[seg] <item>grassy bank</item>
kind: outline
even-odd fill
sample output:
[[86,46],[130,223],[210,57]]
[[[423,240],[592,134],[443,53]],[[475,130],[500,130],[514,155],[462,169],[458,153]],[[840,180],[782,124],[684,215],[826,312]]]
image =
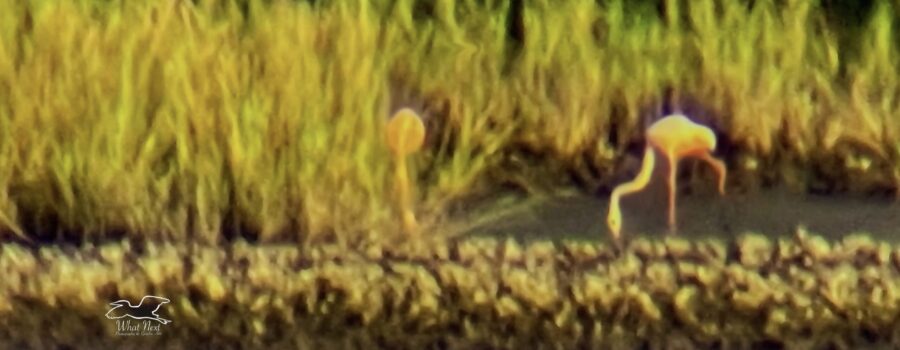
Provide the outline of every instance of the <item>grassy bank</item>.
[[441,224],[450,205],[500,184],[513,185],[534,193],[571,181],[587,189],[608,188],[641,141],[641,131],[657,113],[680,109],[715,127],[733,175],[729,187],[750,189],[771,179],[818,190],[896,190],[900,181],[900,127],[896,110],[900,101],[897,2],[879,1],[850,27],[813,2],[755,1],[752,8],[729,1],[662,1],[659,7],[624,1],[527,1],[376,1],[294,2],[172,1],[126,2],[85,0],[68,2],[0,2],[0,226],[8,237],[94,239],[125,237],[213,243],[240,236],[265,242],[339,242],[396,238],[399,227],[391,203],[391,160],[382,136],[385,121],[393,110],[410,105],[421,112],[429,129],[424,151],[411,158],[419,216],[433,236],[449,235]]
[[[798,230],[798,235],[774,240],[758,235],[743,235],[734,241],[636,240],[618,254],[605,244],[576,242],[518,244],[513,241],[482,239],[438,244],[370,245],[364,251],[350,252],[334,243],[301,250],[295,246],[253,245],[241,241],[218,247],[176,243],[137,245],[128,242],[76,248],[45,247],[38,250],[5,244],[0,251],[0,336],[10,348],[39,348],[54,347],[195,348],[200,345],[222,348],[387,348],[391,349],[552,348],[816,348],[896,347],[900,342],[898,323],[900,312],[900,247],[856,235],[832,242]],[[135,301],[149,293],[172,300],[159,309],[159,316],[173,321],[160,327],[161,335],[142,337],[116,336],[116,322],[105,317],[109,302],[121,298]]]

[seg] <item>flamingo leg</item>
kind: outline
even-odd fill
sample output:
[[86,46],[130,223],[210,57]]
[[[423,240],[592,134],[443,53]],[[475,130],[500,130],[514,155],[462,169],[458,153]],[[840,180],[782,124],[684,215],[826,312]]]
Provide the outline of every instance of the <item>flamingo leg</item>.
[[411,194],[405,157],[401,155],[397,160],[395,184],[395,189],[398,196],[399,208],[402,218],[403,228],[407,234],[416,234],[418,226],[411,204]]
[[667,156],[669,163],[669,171],[667,184],[668,186],[668,223],[670,231],[674,233],[676,229],[676,196],[677,192],[676,187],[676,177],[678,169],[678,159],[672,152],[668,152]]
[[725,183],[727,172],[724,162],[713,157],[707,152],[703,152],[698,155],[700,159],[708,163],[714,170],[717,174],[718,180],[718,190],[721,195],[725,195]]

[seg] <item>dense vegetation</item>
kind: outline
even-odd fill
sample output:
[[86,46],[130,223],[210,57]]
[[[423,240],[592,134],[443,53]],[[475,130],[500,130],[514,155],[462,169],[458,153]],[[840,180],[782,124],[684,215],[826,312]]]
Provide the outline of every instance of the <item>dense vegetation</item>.
[[429,132],[424,150],[409,159],[416,188],[418,215],[435,236],[451,234],[441,228],[449,205],[503,183],[533,193],[572,183],[589,190],[608,188],[650,119],[667,111],[682,110],[717,129],[734,178],[729,186],[751,189],[762,181],[779,180],[806,190],[896,190],[900,185],[900,58],[897,21],[900,4],[884,0],[842,18],[843,3],[831,2],[827,9],[813,1],[620,1],[334,1],[330,2],[140,1],[83,1],[0,1],[0,227],[10,238],[91,240],[124,236],[214,243],[239,235],[263,241],[342,242],[394,237],[401,231],[391,203],[391,159],[383,138],[384,124],[393,110],[413,106],[425,119]]

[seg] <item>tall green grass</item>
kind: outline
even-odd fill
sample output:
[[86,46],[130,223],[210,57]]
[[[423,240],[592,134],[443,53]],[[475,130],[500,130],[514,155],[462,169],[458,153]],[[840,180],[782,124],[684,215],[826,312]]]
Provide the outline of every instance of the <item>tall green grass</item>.
[[135,1],[0,1],[0,226],[10,237],[96,239],[119,236],[216,242],[242,233],[264,241],[312,242],[399,238],[399,222],[390,204],[391,159],[381,133],[391,111],[409,104],[419,109],[430,129],[425,151],[411,158],[420,214],[435,236],[451,234],[444,226],[448,206],[503,181],[535,191],[541,183],[560,184],[555,174],[572,174],[585,183],[607,187],[629,144],[640,141],[648,107],[663,103],[666,89],[699,102],[736,152],[727,156],[734,172],[751,177],[778,177],[804,186],[818,172],[829,181],[850,189],[897,188],[900,183],[900,104],[897,2],[878,1],[853,40],[844,40],[817,2],[760,0],[752,5],[714,0],[649,2],[568,0],[560,1],[341,1],[308,3],[300,1]]

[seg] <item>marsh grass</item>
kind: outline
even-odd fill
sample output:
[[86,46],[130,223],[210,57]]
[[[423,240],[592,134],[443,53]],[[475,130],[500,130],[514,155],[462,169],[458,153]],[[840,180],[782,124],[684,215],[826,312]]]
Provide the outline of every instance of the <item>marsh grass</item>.
[[390,204],[391,162],[383,136],[386,118],[398,108],[396,94],[409,93],[429,126],[425,150],[411,160],[412,179],[416,179],[418,212],[436,237],[453,234],[441,229],[448,206],[503,182],[533,193],[565,183],[568,176],[592,187],[608,187],[626,152],[652,117],[667,110],[699,108],[734,152],[725,156],[734,172],[747,176],[777,178],[804,188],[818,178],[834,190],[896,189],[900,183],[900,105],[898,33],[899,2],[878,1],[848,41],[816,2],[763,0],[753,2],[664,0],[655,3],[622,1],[359,1],[309,2],[171,1],[128,2],[82,0],[67,2],[0,2],[0,226],[11,238],[96,240],[118,236],[211,242],[242,236],[259,241],[338,242],[400,238],[399,224]]

